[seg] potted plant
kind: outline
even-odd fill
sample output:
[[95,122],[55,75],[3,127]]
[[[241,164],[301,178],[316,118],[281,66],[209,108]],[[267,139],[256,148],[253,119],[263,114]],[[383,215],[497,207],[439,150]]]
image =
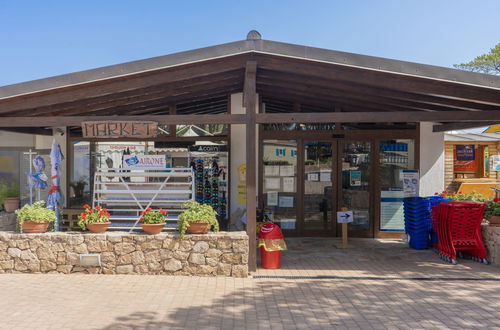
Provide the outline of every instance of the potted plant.
[[84,211],[78,216],[78,220],[77,224],[84,230],[88,229],[90,231],[96,233],[100,233],[105,232],[111,223],[109,220],[110,214],[107,209],[100,206],[96,206],[95,208],[91,208],[88,204],[83,205]]
[[11,213],[19,208],[20,198],[19,189],[18,185],[14,183],[8,184],[4,181],[0,181],[0,204],[4,204],[4,211]]
[[17,218],[17,222],[21,232],[30,233],[41,233],[46,232],[48,227],[49,223],[56,220],[55,212],[51,210],[44,207],[46,201],[40,201],[33,203],[33,205],[26,204],[20,209],[15,211]]
[[145,211],[141,212],[141,216],[140,221],[142,227],[144,231],[149,234],[159,234],[163,229],[165,225],[165,216],[167,215],[167,211],[160,208],[159,211],[153,211],[152,208],[147,208]]
[[183,205],[183,208],[187,210],[185,210],[179,215],[177,224],[180,235],[184,236],[186,232],[193,234],[206,234],[212,227],[215,232],[219,232],[219,224],[216,218],[217,214],[213,208],[209,205],[205,204],[201,204],[196,202],[188,202]]
[[492,201],[494,202],[488,202],[487,205],[484,217],[490,222],[490,225],[495,226],[500,226],[500,202],[496,202]]

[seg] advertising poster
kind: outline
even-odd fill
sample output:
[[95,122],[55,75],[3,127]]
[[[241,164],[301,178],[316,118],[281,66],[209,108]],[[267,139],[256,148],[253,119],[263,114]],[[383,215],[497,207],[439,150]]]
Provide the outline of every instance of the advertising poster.
[[270,206],[278,206],[278,192],[276,191],[268,191],[267,194],[267,205]]
[[279,197],[279,207],[284,207],[289,208],[294,207],[294,197],[286,196],[283,196]]
[[500,155],[494,155],[492,156],[493,160],[493,171],[500,171]]
[[419,171],[417,170],[402,170],[403,186],[404,197],[414,197],[419,195]]
[[123,168],[129,169],[163,170],[171,167],[171,157],[168,163],[166,155],[125,155],[123,159]]
[[350,186],[361,186],[361,171],[350,171]]

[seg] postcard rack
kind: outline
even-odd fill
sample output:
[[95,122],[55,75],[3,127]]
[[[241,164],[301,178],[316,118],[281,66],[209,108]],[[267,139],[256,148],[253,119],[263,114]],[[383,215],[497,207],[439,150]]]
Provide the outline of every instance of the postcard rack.
[[141,212],[150,207],[154,210],[163,209],[167,211],[165,230],[175,230],[178,216],[182,211],[181,207],[185,202],[194,201],[195,193],[193,172],[191,168],[174,168],[166,170],[127,170],[111,168],[98,168],[95,173],[93,198],[92,207],[100,206],[107,209],[111,214],[110,220],[111,222],[110,229],[129,230],[140,229],[139,222]]

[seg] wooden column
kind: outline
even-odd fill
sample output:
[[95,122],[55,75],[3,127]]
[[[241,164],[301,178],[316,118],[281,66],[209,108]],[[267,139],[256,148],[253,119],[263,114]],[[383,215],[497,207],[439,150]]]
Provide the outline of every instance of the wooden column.
[[249,237],[249,272],[256,271],[256,183],[256,163],[257,159],[256,136],[256,116],[255,111],[257,99],[256,90],[256,75],[257,63],[254,61],[248,61],[246,65],[245,79],[244,83],[243,102],[246,109],[246,203],[247,225],[247,233]]

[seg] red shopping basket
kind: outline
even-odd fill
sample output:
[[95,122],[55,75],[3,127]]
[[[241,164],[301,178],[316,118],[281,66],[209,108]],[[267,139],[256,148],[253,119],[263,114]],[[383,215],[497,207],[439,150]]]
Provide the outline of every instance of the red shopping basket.
[[436,225],[438,237],[438,242],[436,247],[440,256],[456,265],[457,251],[463,251],[469,254],[487,264],[486,257],[486,251],[482,240],[481,229],[481,224],[486,206],[484,203],[463,201],[464,202],[455,202],[454,201],[441,203],[433,207],[433,226]]

